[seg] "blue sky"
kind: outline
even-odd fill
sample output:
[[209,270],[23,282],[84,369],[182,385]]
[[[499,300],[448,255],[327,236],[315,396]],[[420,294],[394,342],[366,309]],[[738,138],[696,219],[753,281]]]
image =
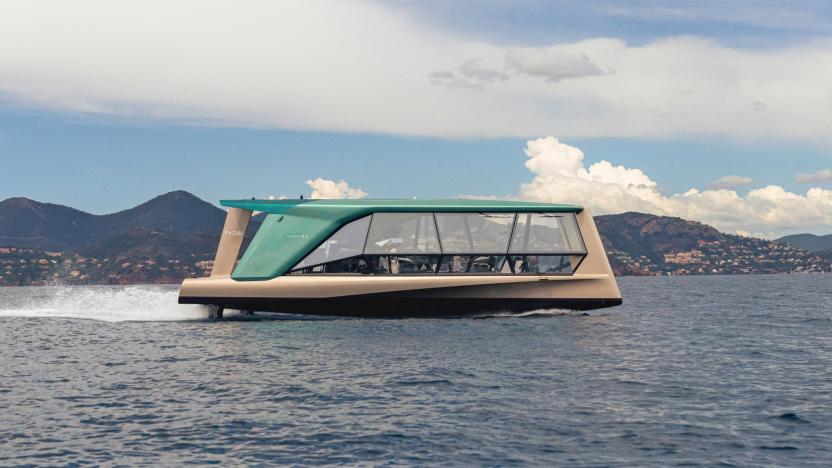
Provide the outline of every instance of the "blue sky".
[[646,43],[661,37],[688,35],[710,37],[732,45],[758,47],[775,47],[807,40],[832,33],[832,3],[824,1],[808,1],[734,0],[729,2],[717,0],[673,1],[557,1],[521,0],[509,2],[460,0],[452,2],[437,0],[427,0],[418,2],[399,1],[393,3],[427,24],[458,31],[470,37],[507,43],[529,45],[545,45],[550,43],[576,41],[590,37],[619,37],[635,44]]
[[[252,0],[243,9],[219,0],[205,3],[197,20],[158,1],[135,3],[127,13],[97,0],[80,0],[73,9],[17,2],[0,22],[7,46],[0,45],[0,198],[23,196],[101,213],[127,208],[168,190],[185,189],[213,202],[221,198],[310,194],[309,179],[343,180],[374,197],[449,197],[471,195],[579,201],[599,212],[639,210],[703,220],[725,230],[767,235],[801,231],[832,232],[832,180],[821,171],[832,167],[832,84],[832,6],[827,2],[732,2],[729,7],[720,2],[397,2],[300,2],[284,8]],[[728,187],[730,194],[707,189],[724,176],[742,176],[754,182]],[[585,157],[567,173],[551,167],[572,162],[570,148],[580,148]],[[527,141],[550,136],[560,140],[533,151]],[[538,157],[535,169],[524,165]],[[310,33],[306,23],[322,28]],[[608,160],[611,167],[591,166]]]
[[[4,157],[4,169],[0,174],[0,197],[20,196],[73,206],[100,214],[124,209],[161,193],[177,189],[188,190],[209,201],[237,197],[295,196],[310,193],[305,181],[314,178],[345,179],[376,197],[453,197],[463,194],[514,194],[520,184],[531,177],[523,165],[525,138],[495,138],[449,139],[354,133],[308,132],[234,128],[221,128],[86,117],[8,109],[0,113],[0,127],[4,128],[0,149]],[[828,149],[790,143],[754,146],[734,143],[723,138],[649,139],[610,139],[598,138],[570,141],[584,150],[588,161],[613,160],[626,166],[646,168],[667,192],[679,192],[694,187],[702,188],[727,173],[741,173],[765,183],[778,184],[792,190],[799,190],[793,175],[828,160]]]

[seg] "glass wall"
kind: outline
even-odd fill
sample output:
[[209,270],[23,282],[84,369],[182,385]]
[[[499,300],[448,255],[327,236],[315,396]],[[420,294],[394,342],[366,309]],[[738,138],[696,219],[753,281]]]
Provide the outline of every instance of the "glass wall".
[[328,273],[383,274],[573,274],[572,258],[587,255],[574,213],[376,213],[345,225],[294,267],[290,274]]
[[520,213],[517,218],[508,253],[582,253],[586,252],[574,215],[570,213]]
[[370,225],[371,215],[366,217],[353,221],[345,225],[297,264],[294,268],[303,268],[309,266],[317,265],[363,254],[365,240],[367,237],[367,232]]
[[520,274],[524,273],[531,274],[568,274],[573,272],[571,261],[571,257],[567,255],[519,255],[509,257],[509,262],[514,272]]
[[389,256],[385,255],[369,255],[364,258],[366,258],[371,271],[378,274],[435,274],[441,257],[438,255],[393,255]]
[[436,220],[442,244],[443,253],[479,253],[506,252],[515,216],[515,213],[436,213]]
[[435,221],[432,213],[378,213],[373,215],[365,247],[365,254],[407,253],[411,254],[428,253],[442,254],[437,233]]

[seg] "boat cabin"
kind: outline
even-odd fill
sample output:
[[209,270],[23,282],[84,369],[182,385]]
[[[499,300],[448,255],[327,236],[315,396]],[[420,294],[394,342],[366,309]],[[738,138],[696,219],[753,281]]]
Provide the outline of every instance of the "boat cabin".
[[415,275],[536,275],[570,275],[576,271],[587,252],[576,218],[582,208],[576,206],[521,202],[497,202],[466,200],[423,201],[419,200],[388,201],[380,200],[313,200],[269,201],[244,200],[222,202],[226,207],[265,212],[266,217],[231,277],[239,280],[264,279],[284,275],[336,274]]

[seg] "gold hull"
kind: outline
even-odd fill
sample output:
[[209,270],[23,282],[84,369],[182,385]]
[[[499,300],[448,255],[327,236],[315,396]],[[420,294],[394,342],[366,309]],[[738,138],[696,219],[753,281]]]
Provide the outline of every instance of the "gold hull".
[[356,316],[453,316],[474,314],[484,312],[521,312],[540,309],[563,309],[586,310],[619,305],[622,301],[614,282],[604,275],[495,277],[479,276],[444,277],[440,276],[420,277],[283,277],[261,282],[238,282],[227,278],[197,279],[185,280],[180,297],[180,303],[212,304],[223,307],[277,312]]

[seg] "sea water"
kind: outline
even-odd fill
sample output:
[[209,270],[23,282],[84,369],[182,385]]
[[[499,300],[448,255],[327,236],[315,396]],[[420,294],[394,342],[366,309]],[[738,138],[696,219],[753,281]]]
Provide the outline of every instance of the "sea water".
[[832,465],[832,275],[781,275],[638,278],[620,278],[625,305],[586,314],[546,310],[520,317],[495,316],[478,319],[371,320],[262,315],[232,317],[224,322],[208,322],[205,308],[176,305],[177,288],[163,286],[0,288],[0,465],[41,464],[178,464],[192,462],[271,464],[625,465],[712,464],[741,465]]

